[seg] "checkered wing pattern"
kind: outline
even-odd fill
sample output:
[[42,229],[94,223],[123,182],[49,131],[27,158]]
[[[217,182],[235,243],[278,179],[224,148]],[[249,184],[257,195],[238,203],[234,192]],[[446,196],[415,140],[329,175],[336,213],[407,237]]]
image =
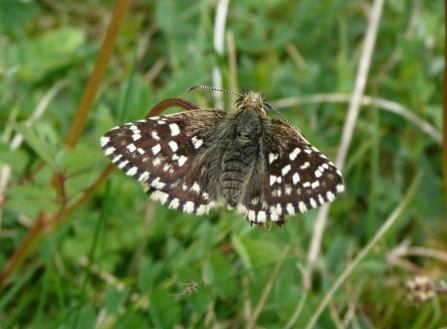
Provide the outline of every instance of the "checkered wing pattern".
[[285,216],[308,211],[335,200],[336,195],[344,191],[344,186],[342,176],[340,172],[331,161],[316,148],[310,144],[298,130],[282,120],[273,120],[273,133],[266,138],[262,151],[262,162],[263,168],[254,172],[248,194],[238,208],[240,212],[244,214],[251,223],[262,224],[269,220],[282,224],[285,223]]
[[207,110],[196,110],[158,117],[152,117],[113,128],[101,138],[101,145],[105,154],[110,158],[113,163],[127,175],[139,181],[143,186],[147,194],[153,199],[167,205],[170,208],[200,215],[206,213],[217,204],[215,199],[211,199],[209,195],[203,192],[194,173],[201,173],[196,168],[206,168],[209,159],[203,156],[208,149],[209,143],[216,133],[217,124],[226,116],[227,112],[216,109],[209,109]]

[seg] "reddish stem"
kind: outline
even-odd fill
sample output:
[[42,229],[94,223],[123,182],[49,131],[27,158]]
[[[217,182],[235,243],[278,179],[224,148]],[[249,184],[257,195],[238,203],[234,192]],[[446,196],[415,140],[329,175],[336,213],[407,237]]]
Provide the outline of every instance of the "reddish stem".
[[36,221],[19,246],[14,252],[12,256],[11,256],[3,269],[0,274],[0,287],[4,287],[3,286],[8,278],[17,268],[22,262],[28,254],[29,252],[38,241],[40,236],[43,231],[48,225],[50,221],[46,214],[45,215],[42,211],[38,216]]
[[182,108],[186,110],[196,110],[200,108],[196,105],[186,100],[178,98],[171,98],[163,101],[154,106],[152,110],[150,111],[146,117],[147,118],[152,116],[156,116],[160,114],[165,110],[168,108],[177,106]]

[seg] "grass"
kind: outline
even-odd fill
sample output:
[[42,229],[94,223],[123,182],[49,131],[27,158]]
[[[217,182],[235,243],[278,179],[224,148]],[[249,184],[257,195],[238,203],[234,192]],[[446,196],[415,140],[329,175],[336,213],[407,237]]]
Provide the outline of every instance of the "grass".
[[[6,328],[144,328],[438,328],[447,326],[445,284],[447,230],[442,172],[442,84],[444,41],[442,1],[404,2],[301,1],[233,2],[227,2],[151,1],[89,1],[79,2],[45,0],[38,3],[7,1],[1,4],[0,87],[0,326]],[[290,218],[286,226],[268,231],[252,227],[237,213],[222,209],[200,217],[173,211],[148,200],[138,184],[111,166],[99,147],[99,137],[113,126],[145,117],[158,102],[171,97],[183,98],[205,108],[217,104],[228,110],[233,107],[231,95],[221,94],[215,100],[212,93],[187,93],[188,88],[201,83],[238,91],[250,89],[265,91],[267,99],[342,169],[348,191],[329,206]],[[407,299],[406,281],[416,275],[429,280]],[[187,286],[178,283],[197,283],[196,292],[182,294]]]

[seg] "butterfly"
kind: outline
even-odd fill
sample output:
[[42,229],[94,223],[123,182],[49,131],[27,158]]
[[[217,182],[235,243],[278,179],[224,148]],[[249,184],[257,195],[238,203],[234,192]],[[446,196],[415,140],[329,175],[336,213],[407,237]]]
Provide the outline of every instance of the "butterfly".
[[[166,100],[191,110],[173,114],[151,117],[113,128],[101,138],[101,146],[106,156],[127,175],[139,181],[150,198],[166,205],[170,208],[199,215],[207,214],[211,209],[223,206],[237,210],[252,224],[270,228],[273,221],[280,226],[286,224],[286,216],[305,212],[332,201],[345,189],[341,173],[329,159],[307,141],[299,129],[286,120],[268,117],[268,112],[275,109],[265,101],[265,93],[250,91],[244,94],[232,93],[239,96],[235,110],[229,112],[219,109],[201,109],[185,100],[177,99]],[[190,90],[217,90],[204,86],[194,86]]]

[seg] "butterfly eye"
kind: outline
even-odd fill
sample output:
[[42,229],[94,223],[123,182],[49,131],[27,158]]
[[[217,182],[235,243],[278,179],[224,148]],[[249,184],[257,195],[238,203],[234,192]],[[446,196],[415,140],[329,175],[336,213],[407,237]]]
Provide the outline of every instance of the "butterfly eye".
[[235,103],[237,106],[238,107],[242,105],[243,101],[245,98],[245,96],[242,96],[238,99],[237,99]]
[[267,103],[263,103],[263,108],[266,113],[268,113],[271,109],[272,111],[272,109],[271,105]]

